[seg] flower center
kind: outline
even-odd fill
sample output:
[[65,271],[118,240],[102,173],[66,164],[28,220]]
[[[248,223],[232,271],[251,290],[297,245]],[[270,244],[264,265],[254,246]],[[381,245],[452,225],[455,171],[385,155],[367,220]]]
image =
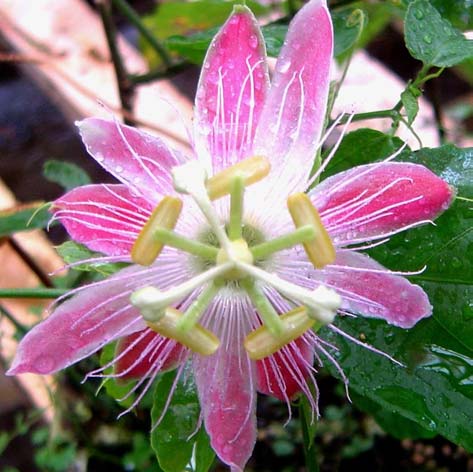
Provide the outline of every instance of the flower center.
[[[308,196],[301,193],[291,195],[288,200],[288,209],[296,227],[294,232],[263,242],[261,237],[249,239],[243,221],[244,188],[262,179],[269,173],[270,166],[268,160],[258,155],[240,162],[209,178],[201,165],[195,160],[173,169],[174,186],[177,191],[191,196],[202,212],[210,228],[209,237],[194,241],[173,231],[182,208],[182,201],[176,197],[165,197],[156,208],[140,233],[132,249],[131,256],[135,263],[149,266],[158,256],[165,244],[197,256],[206,263],[205,270],[193,278],[164,292],[154,287],[145,287],[134,292],[131,297],[131,303],[139,308],[149,327],[162,335],[173,339],[203,355],[213,354],[218,348],[220,340],[212,333],[199,324],[199,320],[224,284],[236,281],[247,294],[263,322],[262,326],[248,335],[244,344],[251,359],[261,359],[272,354],[310,329],[317,329],[326,324],[331,323],[341,303],[341,298],[336,292],[323,286],[311,291],[293,284],[255,265],[255,261],[261,261],[276,252],[301,244],[315,268],[321,268],[335,260],[335,252],[332,242]],[[296,305],[294,309],[282,315],[278,314],[263,290],[263,285],[270,286]],[[230,194],[230,212],[228,224],[224,227],[211,201]],[[200,292],[184,313],[170,306],[195,292]]]

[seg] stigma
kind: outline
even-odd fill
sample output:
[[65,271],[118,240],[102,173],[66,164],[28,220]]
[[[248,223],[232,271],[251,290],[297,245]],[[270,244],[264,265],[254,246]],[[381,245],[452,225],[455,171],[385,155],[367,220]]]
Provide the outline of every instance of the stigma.
[[[311,329],[316,330],[332,322],[341,304],[341,297],[333,290],[322,285],[313,290],[295,285],[265,270],[259,263],[277,252],[301,244],[314,267],[319,269],[335,261],[335,249],[317,211],[307,195],[300,193],[289,196],[287,206],[295,226],[295,230],[271,240],[255,243],[244,238],[244,198],[245,188],[256,183],[267,176],[270,171],[270,163],[264,156],[254,156],[225,169],[209,178],[206,171],[198,161],[191,161],[172,170],[175,192],[190,196],[198,206],[217,241],[217,246],[190,239],[174,231],[182,209],[182,199],[170,195],[162,199],[141,231],[132,249],[131,256],[133,262],[143,265],[152,265],[166,244],[204,260],[209,268],[182,284],[163,291],[151,286],[143,287],[132,294],[130,300],[140,311],[149,328],[165,337],[175,340],[200,355],[213,355],[219,347],[219,339],[201,324],[200,320],[221,289],[231,283],[248,296],[262,322],[261,326],[247,335],[244,345],[250,358],[256,360],[270,356]],[[278,313],[264,292],[264,286],[271,286],[296,307],[286,313]],[[227,222],[222,222],[213,205],[213,201],[226,196],[230,197],[230,214]],[[184,312],[176,308],[184,298],[194,292],[199,293]]]

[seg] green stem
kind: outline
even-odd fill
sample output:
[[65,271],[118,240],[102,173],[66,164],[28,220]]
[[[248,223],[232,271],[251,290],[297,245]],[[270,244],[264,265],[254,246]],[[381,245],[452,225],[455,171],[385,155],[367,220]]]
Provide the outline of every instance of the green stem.
[[67,289],[51,288],[12,288],[10,289],[0,289],[0,298],[28,298],[49,299],[53,299],[63,295],[69,291]]
[[255,260],[260,260],[272,254],[313,239],[316,235],[315,229],[310,225],[306,225],[298,228],[293,232],[262,243],[251,247],[250,250]]
[[285,328],[283,322],[268,299],[262,291],[252,279],[243,279],[240,283],[248,294],[254,306],[263,320],[264,323],[267,327],[271,334],[277,337],[283,333]]
[[177,324],[177,328],[184,332],[188,331],[194,327],[203,313],[215,296],[219,289],[218,285],[214,281],[207,286],[191,304]]
[[[116,29],[112,18],[110,0],[100,0],[96,2],[101,18],[106,37],[107,42],[115,73],[121,105],[123,109],[129,113],[132,113],[134,92],[134,86],[130,80],[121,56],[118,46],[116,34]],[[133,125],[134,121],[126,118],[123,120],[127,124]]]
[[236,240],[242,238],[242,221],[244,197],[244,189],[245,191],[244,178],[242,175],[236,175],[232,180],[230,184],[230,194],[231,198],[230,207],[230,218],[228,230],[228,235],[231,240]]
[[138,30],[149,43],[160,57],[167,68],[172,65],[172,60],[164,46],[159,42],[153,34],[143,23],[140,17],[134,9],[124,0],[112,0],[114,5]]
[[142,84],[154,81],[155,80],[164,78],[168,78],[181,72],[185,71],[192,65],[186,62],[182,62],[168,67],[165,71],[161,70],[154,70],[147,73],[136,75],[131,74],[127,78],[134,84]]
[[17,320],[16,319],[10,312],[0,305],[0,314],[4,317],[8,319],[15,327],[18,332],[23,336],[24,335],[28,332],[28,328]]
[[299,404],[299,415],[301,423],[303,438],[304,453],[307,472],[318,472],[319,470],[316,451],[315,444],[313,440],[313,432],[311,435],[310,425],[310,421],[307,415],[307,408],[305,408],[302,400]]
[[218,252],[218,248],[196,241],[188,239],[173,231],[162,228],[157,228],[154,233],[154,237],[161,243],[203,258],[214,261],[216,259]]

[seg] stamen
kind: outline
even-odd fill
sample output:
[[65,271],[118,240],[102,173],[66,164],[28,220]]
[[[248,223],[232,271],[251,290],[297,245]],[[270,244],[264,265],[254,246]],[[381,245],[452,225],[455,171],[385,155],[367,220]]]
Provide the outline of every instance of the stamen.
[[231,240],[236,240],[242,238],[242,229],[243,201],[245,185],[245,180],[243,174],[237,174],[232,179],[230,185],[230,193],[231,197],[230,210],[230,218],[228,230],[228,235]]
[[321,269],[326,265],[334,262],[336,257],[335,249],[329,235],[322,222],[318,212],[307,195],[303,193],[297,193],[290,196],[287,201],[288,208],[295,225],[298,228],[302,226],[309,225],[313,226],[316,232],[316,236],[313,240],[303,243],[304,248],[309,259],[316,268]]
[[219,290],[218,284],[214,281],[207,286],[191,304],[177,323],[176,328],[184,333],[185,333],[192,329],[196,324]]
[[187,347],[193,351],[202,355],[211,355],[217,350],[220,344],[219,340],[215,335],[198,324],[195,324],[192,330],[184,332],[178,326],[182,318],[183,314],[176,309],[169,307],[165,311],[163,316],[157,321],[148,321],[147,324],[150,329],[168,338],[173,339],[178,342]]
[[158,241],[154,238],[154,232],[157,227],[169,229],[174,229],[182,209],[182,201],[177,197],[165,196],[155,209],[141,230],[131,250],[131,258],[134,263],[147,266],[151,264],[158,257],[164,246],[165,245]]
[[[286,345],[298,338],[315,325],[316,321],[308,316],[308,311],[306,307],[302,306],[294,309],[280,316],[281,321],[284,323],[284,331],[278,336],[273,335],[267,326],[264,325],[253,331],[245,338],[244,346],[250,358],[254,360],[260,360],[273,354],[278,351]],[[322,325],[320,323],[319,329]]]
[[216,247],[194,240],[189,239],[172,231],[162,228],[157,228],[154,233],[154,238],[164,244],[176,248],[205,259],[214,261],[217,256],[218,250]]
[[205,184],[207,176],[205,170],[198,161],[190,161],[190,162],[172,169],[175,191],[191,195],[201,210],[218,240],[222,248],[228,251],[230,247],[230,241],[210,200]]
[[231,188],[232,182],[235,176],[241,175],[244,181],[244,185],[247,186],[257,182],[267,176],[270,170],[270,164],[267,158],[260,156],[255,156],[241,161],[234,165],[223,170],[207,180],[206,186],[210,200],[215,200],[231,193]]
[[140,310],[143,317],[146,321],[158,321],[162,318],[164,310],[170,305],[181,300],[193,291],[209,281],[213,280],[234,267],[233,262],[228,262],[214,267],[175,287],[163,292],[156,288],[151,286],[145,287],[135,291],[131,294],[130,299],[131,303]]
[[280,338],[283,334],[286,328],[273,306],[263,292],[253,280],[248,278],[241,281],[241,285],[245,289],[258,313],[263,320],[266,327],[273,336]]
[[251,247],[250,250],[255,260],[263,259],[272,254],[289,248],[294,246],[314,239],[316,235],[316,231],[312,225],[306,225],[298,228],[293,232],[262,243]]
[[321,285],[316,289],[311,291],[282,279],[255,266],[239,261],[235,261],[236,267],[247,274],[272,286],[282,294],[291,299],[297,300],[307,307],[310,316],[323,324],[328,324],[333,322],[337,310],[340,308],[342,300],[338,293]]

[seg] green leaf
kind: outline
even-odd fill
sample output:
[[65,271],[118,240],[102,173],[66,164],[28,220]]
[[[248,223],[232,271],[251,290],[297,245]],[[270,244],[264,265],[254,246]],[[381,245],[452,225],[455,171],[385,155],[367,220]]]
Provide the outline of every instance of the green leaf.
[[197,439],[195,447],[195,472],[207,472],[211,467],[213,463],[215,458],[215,454],[210,444],[210,439],[204,428],[201,428],[197,435]]
[[[72,241],[67,241],[56,248],[58,252],[67,264],[74,264],[83,261],[103,256],[102,254],[91,251],[85,246]],[[106,277],[115,273],[128,265],[127,263],[99,263],[83,262],[85,263],[76,265],[72,268],[79,271],[94,272]]]
[[166,472],[174,472],[183,470],[190,461],[194,450],[195,435],[192,440],[188,438],[197,430],[200,410],[196,389],[191,376],[184,376],[178,383],[173,393],[172,389],[177,373],[173,371],[162,375],[157,382],[154,397],[154,401],[151,413],[153,425],[160,419],[170,394],[173,394],[167,409],[159,424],[151,433],[151,444],[156,454],[161,468]]
[[412,124],[416,117],[418,113],[419,109],[418,99],[421,95],[420,91],[416,88],[409,85],[401,94],[401,101],[404,108],[406,112],[408,124]]
[[334,53],[335,57],[339,57],[353,48],[354,48],[360,36],[366,22],[366,18],[363,10],[350,8],[348,9],[336,10],[332,12],[332,18],[334,30],[334,36],[335,40],[334,45]]
[[17,232],[27,231],[34,229],[41,229],[46,227],[51,217],[49,212],[50,204],[42,202],[34,202],[34,203],[19,205],[9,209],[0,211],[0,237],[5,237]]
[[434,437],[437,433],[427,430],[417,423],[387,409],[367,397],[358,395],[355,391],[351,393],[351,398],[356,406],[362,410],[371,414],[379,425],[388,433],[398,439],[426,439]]
[[[172,1],[159,4],[153,13],[143,18],[144,23],[157,38],[161,40],[177,35],[181,37],[176,43],[172,40],[166,41],[166,46],[171,50],[178,52],[193,62],[197,63],[199,57],[204,57],[197,51],[202,51],[203,39],[200,35],[195,38],[195,46],[191,38],[189,48],[185,48],[186,36],[220,26],[228,17],[236,4],[243,3],[237,0],[226,1],[218,0],[198,0],[192,2]],[[146,42],[142,41],[141,47],[144,54],[152,66],[157,66],[159,62],[155,55],[154,51]],[[247,6],[257,15],[267,10],[255,1],[246,1]],[[206,32],[204,55],[213,35]]]
[[[336,355],[337,359],[350,381],[350,389],[386,410],[416,423],[423,429],[433,433],[440,434],[471,451],[473,450],[473,432],[470,427],[473,410],[473,357],[457,351],[462,348],[442,328],[433,318],[419,323],[413,330],[403,330],[389,326],[382,321],[359,318],[338,320],[338,326],[356,338],[362,333],[369,343],[392,355],[398,360],[405,363],[408,367],[400,367],[388,359],[346,340],[328,333],[327,340],[335,343],[340,350]],[[338,376],[335,367],[329,366],[333,375]]]
[[[135,381],[122,381],[118,379],[110,378],[105,378],[99,387],[97,393],[104,387],[108,395],[117,401],[122,407],[126,408],[130,407],[136,397],[132,394],[123,400],[120,400],[125,397],[132,387]],[[116,350],[117,342],[107,344],[103,347],[100,356],[100,365],[104,366],[114,359],[116,355]],[[104,374],[113,374],[113,367],[110,367],[104,371]]]
[[46,179],[60,185],[67,191],[71,190],[76,187],[86,185],[91,183],[91,179],[85,171],[75,164],[57,160],[49,160],[44,165],[43,170],[43,174]]
[[390,136],[378,131],[370,129],[359,129],[346,135],[332,160],[323,174],[324,178],[349,169],[357,165],[367,164],[388,157],[400,148],[404,144],[399,138]]
[[409,4],[405,19],[405,37],[406,45],[412,56],[420,60],[425,64],[440,67],[449,67],[462,62],[473,57],[473,41],[465,38],[463,34],[452,26],[450,22],[443,18],[438,11],[432,6],[428,0],[415,0]]

